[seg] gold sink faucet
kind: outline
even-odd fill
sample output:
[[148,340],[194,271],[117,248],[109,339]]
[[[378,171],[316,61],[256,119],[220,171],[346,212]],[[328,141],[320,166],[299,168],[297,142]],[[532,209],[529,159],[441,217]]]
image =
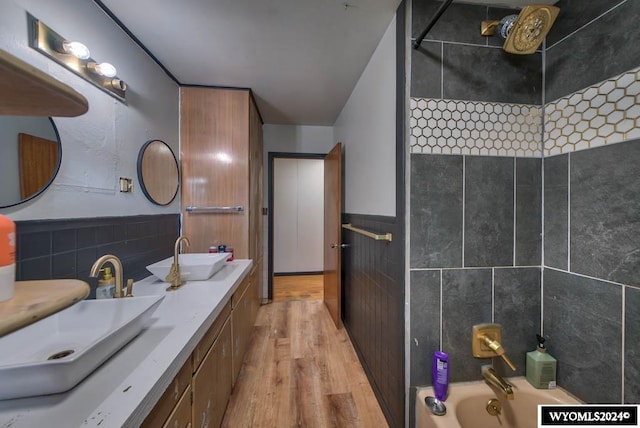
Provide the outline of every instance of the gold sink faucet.
[[483,377],[487,383],[501,390],[508,400],[514,400],[514,394],[511,385],[494,370],[492,366],[488,365],[482,365],[481,372]]
[[176,240],[174,247],[174,260],[169,273],[164,280],[171,283],[170,289],[176,289],[183,285],[180,275],[179,259],[179,255],[180,243],[184,241],[189,247],[190,243],[188,238],[184,236],[179,236]]
[[104,264],[109,263],[113,265],[115,277],[115,289],[114,298],[133,297],[132,291],[133,287],[133,281],[129,280],[127,284],[127,292],[126,297],[123,290],[123,268],[120,259],[114,255],[107,254],[96,260],[90,270],[90,277],[96,278]]

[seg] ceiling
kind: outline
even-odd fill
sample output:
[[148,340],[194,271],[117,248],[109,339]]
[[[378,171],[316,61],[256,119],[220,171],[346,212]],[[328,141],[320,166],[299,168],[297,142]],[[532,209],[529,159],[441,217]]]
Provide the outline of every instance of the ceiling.
[[333,125],[394,15],[401,0],[137,0],[100,0],[181,84],[251,88],[264,121],[269,124]]
[[[268,124],[333,125],[394,15],[401,0],[138,0],[94,0],[118,18],[180,84],[251,88],[264,121]],[[531,1],[522,0],[459,0],[460,3],[523,5]],[[536,0],[537,3],[552,3],[556,0]]]

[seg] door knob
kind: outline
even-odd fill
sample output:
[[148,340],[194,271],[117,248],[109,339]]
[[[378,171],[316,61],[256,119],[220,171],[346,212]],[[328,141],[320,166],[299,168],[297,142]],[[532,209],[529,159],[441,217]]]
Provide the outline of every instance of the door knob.
[[330,246],[330,248],[334,249],[339,247],[345,249],[343,248],[347,248],[351,245],[347,244],[341,244],[331,243]]

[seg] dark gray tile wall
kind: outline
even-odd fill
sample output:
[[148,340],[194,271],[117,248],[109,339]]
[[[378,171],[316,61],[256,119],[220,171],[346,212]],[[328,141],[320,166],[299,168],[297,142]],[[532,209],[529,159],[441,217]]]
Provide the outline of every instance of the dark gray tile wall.
[[541,211],[542,195],[541,180],[542,174],[541,170],[542,164],[540,159],[516,158],[516,231],[515,266],[537,266],[541,265],[542,226]]
[[179,232],[179,214],[164,214],[162,215],[150,215],[77,219],[25,221],[16,221],[17,243],[17,280],[56,279],[69,278],[85,280],[91,287],[91,298],[95,295],[96,279],[89,277],[90,268],[97,258],[105,254],[113,254],[121,258],[125,277],[138,280],[150,275],[145,266],[173,255],[173,246]]
[[411,53],[412,57],[411,80],[411,97],[432,98],[440,99],[444,97],[442,90],[442,43],[427,41],[423,41],[420,47],[416,50],[412,49]]
[[[441,349],[450,354],[452,381],[465,381],[481,379],[480,369],[483,364],[493,363],[494,367],[506,375],[525,375],[525,354],[535,348],[535,334],[540,332],[541,291],[540,284],[541,269],[537,267],[525,268],[436,269],[430,270],[415,270],[411,272],[411,321],[410,341],[411,374],[410,385],[428,385],[432,384],[431,371],[431,361],[434,351]],[[477,359],[472,356],[470,338],[473,325],[493,321],[503,326],[503,346],[518,369],[513,373],[500,358],[488,359]]]
[[544,203],[545,207],[544,224],[544,265],[566,270],[568,266],[568,172],[569,154],[544,159]]
[[570,233],[571,271],[626,284],[640,286],[640,205],[640,140],[571,153],[570,158]]
[[541,332],[541,268],[533,267],[531,268],[505,268],[495,269],[494,276],[494,302],[495,308],[494,321],[503,326],[503,344],[509,357],[516,366],[515,373],[499,358],[494,358],[493,366],[505,375],[512,376],[526,376],[526,353],[534,349],[537,343],[535,334]]
[[[435,155],[423,155],[413,154],[411,158],[411,205],[410,218],[412,229],[410,248],[411,268],[476,267],[514,266],[514,240],[516,251],[516,266],[536,266],[540,264],[541,228],[541,160],[499,157]],[[464,232],[464,265],[462,264],[463,242]],[[519,172],[515,181],[514,169]],[[516,212],[514,216],[514,197]]]
[[443,98],[448,99],[493,102],[528,104],[540,105],[542,101],[542,61],[540,53],[529,55],[514,55],[504,52],[501,48],[491,47],[481,47],[444,43],[443,52]]
[[[638,337],[640,330],[638,289],[627,286],[640,286],[640,179],[636,169],[640,159],[640,140],[635,140],[545,159],[545,265],[556,267],[569,272],[560,272],[550,269],[544,270],[544,330],[549,339],[556,335],[554,349],[558,347],[558,383],[586,401],[602,403],[621,402],[622,368],[622,355],[624,351],[624,401],[628,403],[637,402],[639,396],[640,372]],[[612,358],[606,361],[598,361],[597,352],[604,352]],[[588,372],[599,373],[588,382],[581,380]],[[626,289],[624,310],[622,304],[622,287]],[[625,332],[618,325],[625,316]],[[623,334],[625,347],[622,351],[621,338]],[[600,280],[612,281],[620,284],[611,284]]]
[[411,374],[410,385],[418,385],[431,384],[431,367],[433,353],[440,349],[440,310],[441,288],[441,270],[430,270],[428,271],[412,271],[410,275],[411,291],[410,307],[411,315],[410,344]]
[[472,356],[470,346],[471,329],[473,325],[490,322],[492,318],[492,269],[461,269],[457,270],[447,270],[442,273],[442,350],[450,355],[450,378],[452,382],[471,380],[479,378],[481,365],[490,363],[490,359],[477,359]]
[[[409,94],[413,97],[441,98],[461,100],[531,104],[540,105],[542,101],[542,53],[526,56],[508,54],[501,49],[502,42],[496,38],[480,36],[480,21],[487,19],[498,19],[515,11],[484,6],[453,3],[445,12],[427,35],[420,48],[412,51],[411,90]],[[414,39],[424,29],[442,2],[431,0],[413,2],[413,21],[412,32]]]
[[[505,330],[505,347],[523,375],[525,353],[535,348],[535,333],[544,328],[551,354],[558,358],[558,383],[586,401],[602,403],[640,402],[640,268],[640,231],[640,174],[635,173],[640,162],[640,143],[635,141],[544,159],[544,172],[540,160],[516,159],[515,175],[510,181],[515,188],[515,223],[509,222],[515,231],[515,260],[500,268],[493,256],[478,262],[478,269],[458,268],[459,232],[463,229],[466,268],[475,260],[467,244],[495,236],[495,229],[479,227],[474,230],[488,230],[487,235],[473,235],[474,224],[457,225],[449,217],[456,218],[462,199],[465,221],[475,217],[467,214],[469,200],[484,212],[480,198],[501,198],[497,217],[507,218],[499,209],[507,210],[506,186],[495,182],[495,194],[488,195],[482,180],[490,180],[487,170],[506,173],[490,161],[478,169],[464,164],[465,189],[456,189],[462,155],[444,159],[430,155],[411,155],[411,342],[410,385],[431,384],[430,361],[442,338],[443,346],[463,368],[452,368],[457,380],[479,379],[479,361],[470,357],[468,339],[457,342],[456,336],[467,337],[476,320],[492,316]],[[411,96],[540,104],[540,80],[535,73],[541,69],[540,59],[531,56],[526,63],[502,53],[494,38],[481,42],[473,29],[484,6],[454,4],[433,29],[417,51],[412,51]],[[546,103],[640,65],[640,27],[634,22],[640,14],[640,2],[629,0],[560,0],[561,13],[547,39]],[[416,36],[441,3],[436,1],[414,2],[412,35]],[[481,292],[487,290],[487,283],[493,287],[493,314]],[[487,17],[498,19],[509,11],[486,8]],[[544,222],[544,259],[541,264],[541,218]],[[443,331],[432,329],[442,316]],[[514,253],[513,242],[501,241]],[[539,207],[544,194],[544,218]],[[497,244],[494,251],[508,253]],[[539,188],[544,175],[544,193]],[[545,318],[540,326],[542,307]],[[504,369],[496,360],[494,366]]]
[[[627,71],[640,65],[640,46],[637,42],[640,38],[640,27],[637,23],[637,18],[640,14],[640,2],[632,0],[620,1],[602,1],[586,2],[574,0],[574,1],[560,1],[557,5],[563,8],[549,36],[552,40],[575,31],[572,35],[548,47],[546,51],[546,91],[545,102],[550,102],[579,90]],[[592,22],[595,15],[609,11]],[[615,4],[620,5],[610,10]],[[564,15],[568,16],[565,22]]]
[[561,40],[584,26],[616,6],[627,0],[591,0],[587,1],[581,0],[561,0],[554,4],[560,8],[558,18],[549,32],[546,39],[547,47],[551,47]]
[[[600,403],[636,403],[640,401],[640,349],[639,292],[640,278],[640,181],[637,176],[637,166],[640,159],[639,141],[630,141],[545,159],[544,177],[545,183],[545,227],[544,264],[563,270],[544,268],[544,331],[549,340],[549,350],[558,360],[558,383],[586,401]],[[629,0],[602,0],[583,2],[576,0],[559,0],[561,13],[547,39],[546,103],[637,67],[640,63],[640,47],[637,42],[640,30],[635,20],[640,11],[640,2]]]
[[411,155],[411,190],[410,195],[411,203],[410,220],[412,227],[412,236],[410,247],[411,267],[416,268],[445,267],[462,267],[463,192],[463,156],[435,155],[431,156]]
[[[640,231],[638,227],[640,220],[640,176],[637,172],[637,166],[640,161],[640,140],[636,140],[545,159],[545,265],[598,278],[635,286],[640,286]],[[570,251],[570,268],[567,262]]]
[[558,360],[557,373],[557,383],[583,400],[594,403],[620,403],[622,386],[622,290],[621,286],[550,269],[545,269],[543,278],[544,296],[544,330],[547,340],[548,352]]
[[[433,40],[482,45],[487,45],[487,38],[482,36],[479,30],[481,21],[487,19],[487,7],[479,5],[469,5],[453,3],[448,8],[426,36],[424,40]],[[412,37],[416,39],[430,21],[442,3],[441,1],[431,0],[418,0],[413,2],[412,19]]]
[[[510,326],[505,332],[506,350],[513,349],[514,359],[519,362],[517,374],[523,374],[524,351],[535,348],[535,334],[540,332],[540,268],[526,268],[521,266],[539,266],[541,238],[541,159],[522,159],[518,158],[413,154],[411,158],[411,300],[411,385],[431,384],[431,355],[438,349],[442,333],[443,350],[450,352],[452,360],[452,378],[459,380],[479,379],[482,361],[471,357],[469,338],[472,325],[493,320]],[[498,369],[502,368],[501,359],[493,362]],[[439,326],[441,316],[443,325],[442,332],[433,326]],[[440,308],[440,292],[442,286],[442,312]],[[465,257],[463,266],[461,256],[463,249]],[[492,313],[492,302],[497,309]],[[495,268],[505,265],[512,268]]]
[[625,287],[625,347],[624,351],[625,365],[625,392],[624,403],[636,404],[640,403],[640,289],[628,287]]
[[464,265],[471,267],[498,266],[513,266],[514,236],[514,158],[470,156],[465,156],[465,182]]

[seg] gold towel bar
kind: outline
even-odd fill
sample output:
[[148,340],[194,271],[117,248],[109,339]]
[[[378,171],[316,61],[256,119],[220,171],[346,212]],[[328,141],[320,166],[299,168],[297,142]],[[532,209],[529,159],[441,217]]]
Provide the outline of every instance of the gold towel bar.
[[378,241],[381,240],[385,240],[391,242],[392,240],[392,233],[381,234],[377,234],[355,227],[351,223],[342,224],[343,228],[363,235]]

